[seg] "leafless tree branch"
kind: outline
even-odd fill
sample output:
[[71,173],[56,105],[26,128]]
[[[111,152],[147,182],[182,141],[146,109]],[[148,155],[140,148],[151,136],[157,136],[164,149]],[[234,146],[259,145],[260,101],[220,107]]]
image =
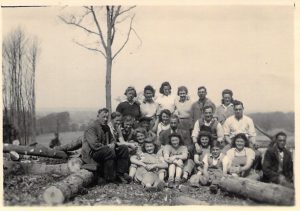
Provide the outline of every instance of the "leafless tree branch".
[[73,41],[73,42],[80,46],[81,47],[82,47],[88,50],[100,52],[106,59],[106,56],[104,52],[99,49],[95,48],[92,48],[84,45],[74,40]]
[[98,36],[100,35],[100,34],[89,29],[79,24],[81,21],[80,19],[79,23],[77,23],[73,20],[69,21],[64,18],[65,17],[59,16],[59,17],[61,20],[62,21],[67,24],[69,25],[73,25],[78,27],[84,30],[89,33],[94,34]]
[[107,46],[104,40],[102,31],[99,23],[94,10],[92,5],[90,8],[90,9],[93,15],[94,20],[96,24],[97,28],[99,32],[99,37],[100,35],[101,42],[106,52],[107,50]]
[[132,27],[132,23],[135,16],[134,14],[131,18],[130,25],[127,35],[127,37],[125,41],[118,51],[116,52],[112,58],[112,60],[120,53],[127,43],[129,39],[131,32],[133,28]]
[[132,6],[127,9],[119,12],[119,15],[121,15],[131,10],[137,6]]

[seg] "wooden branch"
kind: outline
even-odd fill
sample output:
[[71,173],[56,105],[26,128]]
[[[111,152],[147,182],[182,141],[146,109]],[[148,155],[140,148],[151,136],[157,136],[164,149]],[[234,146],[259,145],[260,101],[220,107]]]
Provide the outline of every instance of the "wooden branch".
[[70,21],[68,21],[64,18],[61,16],[58,17],[66,24],[71,25],[72,25],[76,26],[84,30],[89,33],[94,34],[98,36],[100,35],[100,34],[89,29],[79,24],[81,22],[77,23]]
[[9,144],[4,144],[3,147],[3,152],[7,152],[14,151],[20,154],[31,155],[39,156],[44,157],[57,158],[61,158],[63,159],[68,157],[66,153],[62,151],[54,150],[44,147],[34,147],[24,146],[20,146]]
[[266,132],[256,124],[255,123],[255,128],[259,131],[264,135],[270,139],[272,141],[274,141],[274,137],[269,134]]
[[104,52],[99,49],[95,48],[91,48],[84,45],[76,41],[73,42],[75,43],[81,47],[82,47],[88,50],[100,52],[106,59],[106,56]]
[[55,183],[51,186],[46,189],[43,194],[43,198],[46,203],[52,205],[62,204],[63,203],[80,192],[82,188],[86,187],[92,183],[94,178],[94,174],[84,169],[82,169],[76,173],[72,174],[65,179],[59,182]]
[[55,150],[66,151],[64,152],[68,151],[72,151],[80,149],[82,146],[83,136],[80,137],[75,140],[74,140],[67,144],[59,146],[54,147]]
[[115,54],[112,58],[112,60],[120,53],[127,43],[129,39],[131,31],[132,31],[132,23],[135,16],[136,15],[133,15],[130,22],[130,26],[129,30],[127,34],[127,38],[126,39],[122,46],[120,48]]
[[99,23],[94,10],[92,5],[90,8],[90,9],[93,15],[93,19],[94,19],[96,25],[99,32],[99,37],[100,35],[101,42],[106,52],[107,50],[107,46],[104,40],[102,31]]

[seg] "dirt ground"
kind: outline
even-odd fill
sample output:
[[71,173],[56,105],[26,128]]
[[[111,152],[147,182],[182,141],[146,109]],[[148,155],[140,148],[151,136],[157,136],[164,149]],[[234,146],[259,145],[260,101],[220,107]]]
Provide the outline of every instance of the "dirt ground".
[[[113,184],[97,185],[83,189],[78,195],[65,203],[65,205],[135,205],[139,206],[148,205],[156,205],[160,206],[167,205],[178,205],[176,198],[179,196],[187,196],[210,204],[211,205],[260,205],[252,200],[242,198],[219,190],[218,194],[210,194],[208,187],[177,189],[171,189],[167,188],[160,192],[146,192],[141,185],[133,183],[134,184]],[[12,175],[4,179],[4,206],[26,206],[39,205],[41,206],[46,205],[43,200],[42,195],[43,191],[50,185],[56,181],[64,179],[64,176],[52,175],[48,175],[44,176],[40,175]]]

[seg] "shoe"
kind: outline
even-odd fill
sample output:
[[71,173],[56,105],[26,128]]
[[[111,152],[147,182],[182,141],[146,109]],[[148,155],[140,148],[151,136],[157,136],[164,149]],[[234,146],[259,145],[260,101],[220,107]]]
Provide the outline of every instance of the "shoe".
[[180,182],[182,184],[187,182],[189,180],[187,178],[183,177]]
[[117,177],[117,181],[118,181],[123,184],[127,184],[131,183],[133,179],[132,179],[131,175],[130,177],[127,173],[122,174],[124,175],[118,175]]
[[212,185],[209,187],[210,193],[215,194],[219,193],[218,192],[218,186],[216,185]]
[[165,182],[161,181],[157,184],[156,189],[157,187],[157,191],[162,191],[163,190],[165,186]]

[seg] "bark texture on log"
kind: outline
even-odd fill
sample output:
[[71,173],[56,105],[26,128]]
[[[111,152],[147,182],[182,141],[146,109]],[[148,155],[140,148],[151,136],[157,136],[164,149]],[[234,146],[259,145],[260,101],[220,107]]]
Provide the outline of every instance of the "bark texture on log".
[[220,179],[219,184],[220,188],[229,192],[246,197],[259,202],[266,203],[274,205],[294,205],[295,201],[295,193],[294,189],[292,189],[282,186],[276,184],[266,183],[261,182],[244,178],[229,176],[225,176]]
[[94,174],[84,169],[82,169],[76,173],[74,173],[69,176],[63,180],[54,184],[46,189],[43,194],[43,198],[46,203],[52,205],[56,205],[61,204],[73,197],[79,192],[80,192],[82,188],[86,187],[92,183],[94,178]]
[[4,161],[3,164],[4,174],[8,175],[9,174],[13,174],[17,172],[20,174],[49,174],[68,175],[75,172],[79,171],[81,167],[83,162],[78,158],[72,158],[72,159],[67,162],[69,163],[58,164],[52,165],[48,165],[44,163],[28,163],[9,161]]
[[24,146],[20,146],[9,144],[4,144],[3,147],[3,152],[7,152],[14,151],[20,154],[31,155],[45,157],[55,158],[59,158],[64,159],[68,157],[66,153],[62,151],[57,150],[49,149],[45,147],[36,147]]
[[64,151],[74,151],[80,149],[82,146],[82,142],[83,136],[80,137],[67,144],[60,146],[58,146],[54,148],[55,150]]

